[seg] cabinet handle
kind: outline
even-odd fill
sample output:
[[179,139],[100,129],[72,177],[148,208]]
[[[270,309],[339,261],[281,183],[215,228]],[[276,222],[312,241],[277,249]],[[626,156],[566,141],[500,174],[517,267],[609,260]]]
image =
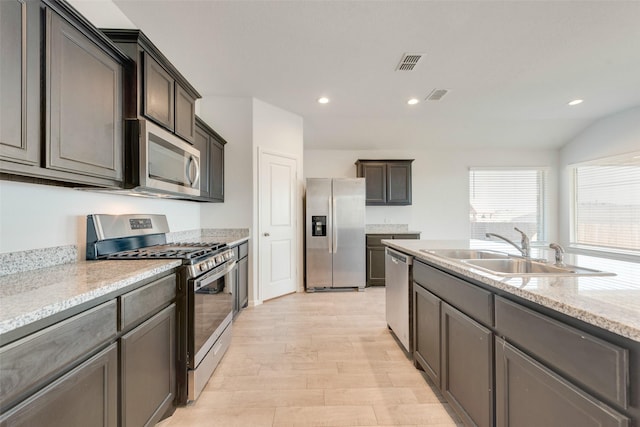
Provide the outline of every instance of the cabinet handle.
[[266,232],[262,234],[264,235],[262,236],[269,237],[270,235],[270,233]]

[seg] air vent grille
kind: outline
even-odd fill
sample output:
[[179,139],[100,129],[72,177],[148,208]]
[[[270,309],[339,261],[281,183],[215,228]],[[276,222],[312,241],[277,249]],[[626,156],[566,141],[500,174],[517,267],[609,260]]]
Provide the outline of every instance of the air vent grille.
[[444,89],[434,89],[426,98],[426,100],[433,101],[438,101],[442,99],[449,91],[450,90]]
[[420,60],[425,54],[419,53],[405,53],[397,66],[396,71],[413,71],[418,64]]

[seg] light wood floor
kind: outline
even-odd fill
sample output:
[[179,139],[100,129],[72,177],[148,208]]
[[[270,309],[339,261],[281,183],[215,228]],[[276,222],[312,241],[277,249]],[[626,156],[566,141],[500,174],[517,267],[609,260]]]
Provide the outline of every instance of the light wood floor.
[[432,388],[421,373],[413,367],[387,329],[385,318],[384,288],[368,288],[363,292],[324,292],[291,294],[244,310],[235,320],[231,346],[196,403],[185,408],[178,408],[173,416],[161,423],[160,427],[199,426],[399,426],[457,426],[462,424],[439,393]]

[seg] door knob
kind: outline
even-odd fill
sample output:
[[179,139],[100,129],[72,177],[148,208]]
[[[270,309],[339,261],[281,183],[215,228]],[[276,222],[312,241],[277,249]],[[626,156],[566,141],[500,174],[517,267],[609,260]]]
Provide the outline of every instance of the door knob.
[[266,237],[269,237],[271,235],[267,232],[266,232],[262,234]]

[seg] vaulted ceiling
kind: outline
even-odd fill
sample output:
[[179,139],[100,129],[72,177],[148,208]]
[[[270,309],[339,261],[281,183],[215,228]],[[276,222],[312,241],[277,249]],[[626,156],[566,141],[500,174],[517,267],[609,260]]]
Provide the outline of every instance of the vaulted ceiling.
[[[303,117],[305,148],[344,149],[470,147],[558,148],[598,118],[640,105],[640,1],[400,1],[316,1],[312,0],[198,1],[114,0],[116,6],[138,27],[142,29],[204,96],[252,96]],[[395,71],[404,53],[424,54],[413,71]],[[424,100],[434,88],[450,90],[439,102]],[[316,103],[320,95],[331,98],[327,105]],[[566,103],[578,98],[585,102],[572,108]],[[406,101],[413,96],[422,102],[410,107]]]

